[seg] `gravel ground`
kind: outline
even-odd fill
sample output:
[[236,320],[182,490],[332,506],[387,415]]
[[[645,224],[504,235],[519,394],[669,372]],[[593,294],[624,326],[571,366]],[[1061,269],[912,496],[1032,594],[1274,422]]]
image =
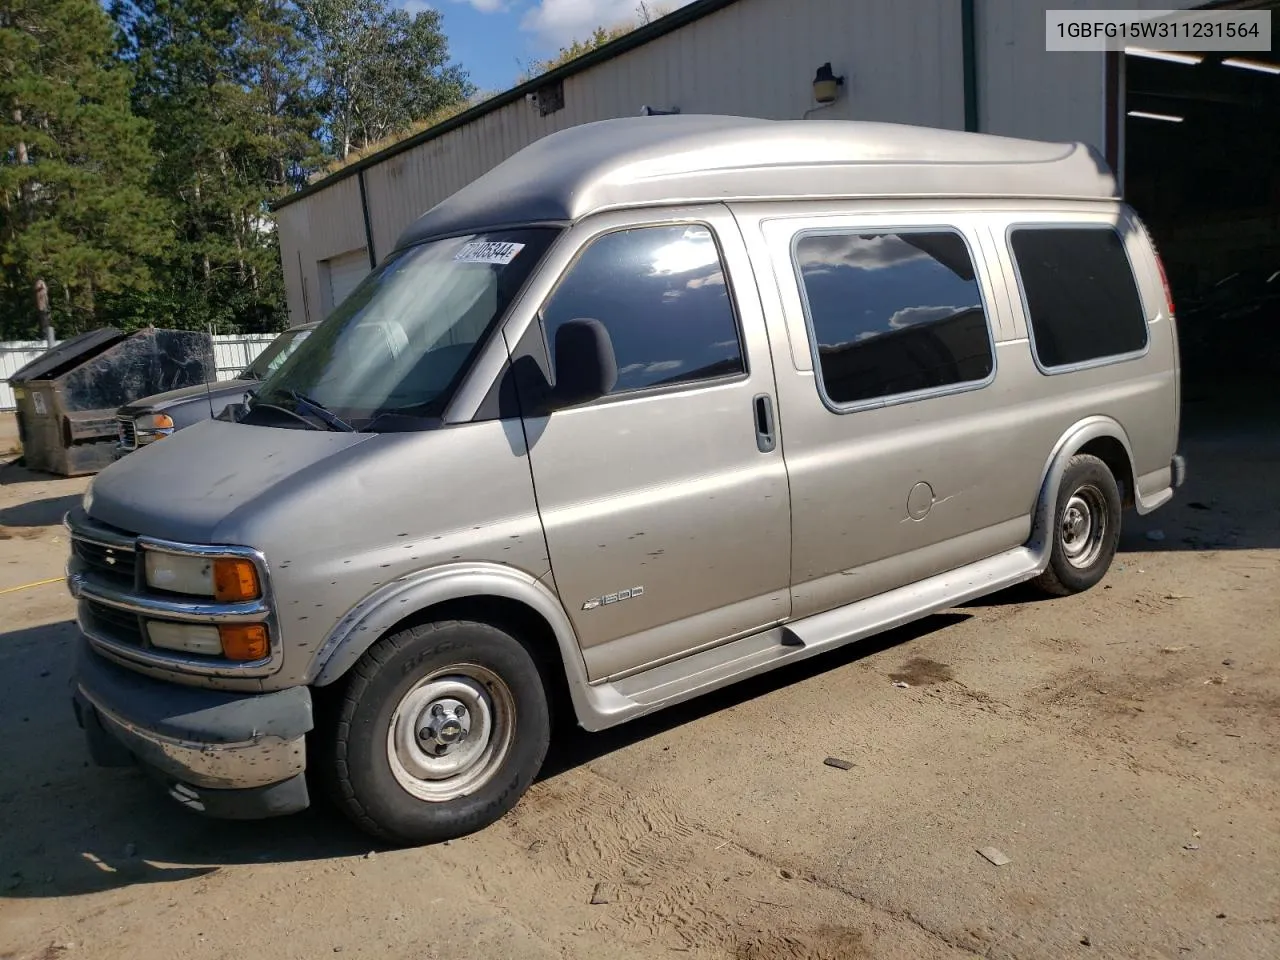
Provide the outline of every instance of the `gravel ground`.
[[[601,735],[574,734],[556,745],[544,776],[510,817],[478,835],[429,849],[379,850],[325,809],[267,823],[214,823],[179,810],[136,772],[91,769],[67,699],[73,606],[59,582],[0,593],[0,871],[0,960],[365,957],[386,960],[441,958],[936,958],[963,957],[1274,958],[1280,956],[1280,828],[1278,728],[1280,713],[1280,432],[1269,428],[1203,435],[1186,443],[1192,477],[1171,508],[1128,522],[1119,558],[1105,582],[1089,594],[1049,602],[1006,593]],[[85,486],[82,480],[50,480],[11,466],[0,470],[0,592],[61,575],[66,544],[57,521]],[[995,846],[1010,862],[997,866],[976,851]],[[849,770],[823,764],[829,756],[850,761]]]

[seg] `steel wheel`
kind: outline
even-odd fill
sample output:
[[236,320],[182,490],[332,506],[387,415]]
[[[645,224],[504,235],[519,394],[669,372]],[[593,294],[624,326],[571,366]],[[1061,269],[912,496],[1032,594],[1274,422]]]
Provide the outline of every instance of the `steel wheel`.
[[1094,564],[1102,553],[1109,537],[1108,510],[1107,499],[1101,490],[1092,484],[1086,484],[1077,488],[1067,501],[1060,523],[1059,535],[1064,556],[1069,564],[1078,569],[1087,569]]
[[403,789],[417,799],[432,802],[445,802],[472,794],[490,780],[502,766],[515,740],[515,698],[507,685],[494,671],[468,662],[434,670],[416,683],[401,699],[389,722],[386,746],[387,758],[392,774]]

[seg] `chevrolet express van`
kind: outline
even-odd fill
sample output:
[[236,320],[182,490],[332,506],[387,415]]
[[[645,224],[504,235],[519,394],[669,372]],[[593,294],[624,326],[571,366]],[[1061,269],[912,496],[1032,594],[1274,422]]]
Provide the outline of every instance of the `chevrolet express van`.
[[[184,805],[215,817],[258,817],[300,810],[321,787],[366,831],[399,844],[432,842],[469,833],[504,816],[536,777],[558,715],[593,732],[1026,580],[1057,596],[1091,589],[1108,572],[1126,508],[1145,514],[1168,502],[1179,484],[1179,366],[1172,309],[1156,250],[1101,159],[1089,147],[863,122],[784,122],[676,115],[589,123],[541,139],[420,217],[377,268],[246,401],[107,467],[67,519],[73,549],[67,575],[83,635],[73,681],[76,711],[98,763],[141,763]],[[370,322],[400,327],[403,349],[381,351],[357,333]]]

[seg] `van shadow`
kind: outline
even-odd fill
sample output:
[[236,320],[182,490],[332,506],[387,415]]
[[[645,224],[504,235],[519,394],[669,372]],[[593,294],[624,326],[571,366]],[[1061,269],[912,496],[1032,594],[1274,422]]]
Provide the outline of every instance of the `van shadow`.
[[[235,865],[302,862],[331,858],[364,856],[383,847],[357,830],[313,790],[313,808],[292,816],[266,821],[215,821],[196,816],[169,800],[150,779],[137,770],[92,767],[70,708],[70,662],[77,638],[74,623],[63,622],[0,633],[0,726],[20,733],[0,741],[0,865],[0,899],[52,898],[89,894],[140,885],[196,879]],[[802,680],[840,668],[968,619],[969,614],[953,613],[936,616],[766,674],[601,733],[589,734],[575,727],[558,731],[539,779],[557,776],[662,732],[746,702]]]
[[659,734],[734,707],[813,677],[836,670],[969,620],[974,615],[950,610],[737,683],[686,702],[593,735],[569,724],[557,732],[539,778],[548,779]]

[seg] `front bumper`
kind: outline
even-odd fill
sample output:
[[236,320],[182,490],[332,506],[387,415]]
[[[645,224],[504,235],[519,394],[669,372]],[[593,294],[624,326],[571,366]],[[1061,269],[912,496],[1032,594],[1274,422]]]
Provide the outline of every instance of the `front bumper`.
[[215,817],[250,819],[293,813],[308,806],[309,798],[305,780],[305,734],[314,727],[310,691],[302,686],[271,693],[247,694],[187,687],[142,676],[106,660],[80,639],[73,678],[73,703],[78,723],[85,730],[93,760],[103,766],[139,764],[162,781],[172,797],[193,810]]

